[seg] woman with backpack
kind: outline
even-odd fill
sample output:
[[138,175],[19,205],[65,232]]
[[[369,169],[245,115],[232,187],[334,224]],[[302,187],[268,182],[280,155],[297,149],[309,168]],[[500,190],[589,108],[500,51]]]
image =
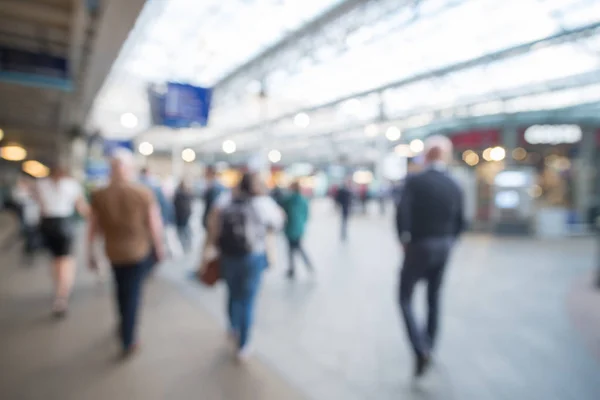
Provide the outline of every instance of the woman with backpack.
[[227,309],[229,321],[229,335],[236,345],[236,357],[241,360],[249,356],[248,345],[249,334],[252,324],[255,301],[263,270],[267,267],[266,244],[268,232],[282,229],[284,221],[284,213],[272,198],[265,194],[257,174],[245,173],[233,194],[218,199],[208,219],[208,242],[219,250],[220,258],[221,275],[226,281],[228,290]]

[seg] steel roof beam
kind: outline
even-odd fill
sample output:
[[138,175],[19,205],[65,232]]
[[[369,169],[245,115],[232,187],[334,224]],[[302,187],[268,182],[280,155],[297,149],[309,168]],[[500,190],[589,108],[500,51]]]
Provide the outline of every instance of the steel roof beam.
[[249,126],[241,130],[235,130],[224,133],[224,135],[229,135],[246,131],[259,129],[266,125],[273,124],[293,117],[299,112],[310,113],[322,109],[336,106],[350,99],[364,97],[376,93],[384,92],[386,90],[398,88],[437,77],[447,75],[481,65],[516,57],[524,54],[539,46],[546,46],[576,40],[591,35],[600,30],[600,21],[575,29],[562,31],[554,35],[497,51],[486,55],[463,61],[447,66],[411,76],[379,87],[341,97],[335,100],[315,106],[296,110],[261,123]]
[[238,67],[219,81],[215,86],[218,88],[225,86],[245,72],[261,64],[265,59],[270,58],[288,48],[293,46],[298,42],[306,37],[318,32],[324,27],[337,20],[342,16],[350,12],[356,8],[369,2],[373,2],[375,0],[346,0],[323,14],[296,31],[292,33],[279,42],[268,48],[253,58]]
[[[332,131],[330,130],[314,133],[309,136],[305,133],[292,134],[273,138],[273,143],[285,143],[297,140],[307,140],[312,141],[327,137],[335,136],[359,129],[370,123],[376,122],[383,123],[388,123],[399,120],[407,119],[417,115],[428,114],[440,115],[442,111],[449,109],[455,110],[464,108],[468,110],[479,105],[487,103],[491,101],[508,101],[524,97],[578,88],[596,84],[600,84],[600,71],[593,71],[571,76],[533,84],[514,89],[497,92],[492,95],[487,95],[479,96],[456,103],[453,107],[431,108],[423,108],[409,111],[409,112],[389,118],[387,117],[380,121],[361,121],[351,125],[338,128]],[[459,116],[455,116],[450,118],[458,120],[465,117]],[[422,128],[405,129],[405,132]],[[202,144],[204,145],[214,141],[210,140]],[[437,122],[435,121],[428,125],[435,125]],[[360,139],[352,138],[349,140],[362,140]],[[365,140],[372,140],[372,138],[365,138]],[[506,115],[504,112],[497,115]],[[469,118],[475,118],[475,116],[469,116]],[[578,106],[568,107],[570,109]],[[438,118],[438,121],[444,120]],[[215,141],[222,138],[216,138]]]

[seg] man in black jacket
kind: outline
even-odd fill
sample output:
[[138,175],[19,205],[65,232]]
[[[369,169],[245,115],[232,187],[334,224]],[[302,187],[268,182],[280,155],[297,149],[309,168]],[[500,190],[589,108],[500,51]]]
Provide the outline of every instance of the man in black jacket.
[[[415,376],[422,376],[430,363],[430,359],[437,332],[439,293],[446,264],[452,247],[457,237],[464,230],[463,207],[463,196],[461,188],[448,174],[446,166],[451,157],[452,145],[448,138],[441,136],[433,136],[427,140],[425,157],[427,164],[425,171],[407,178],[397,210],[396,222],[400,241],[404,249],[405,256],[400,278],[399,300],[407,332],[416,357]],[[427,327],[423,329],[417,325],[412,308],[412,297],[415,285],[421,280],[426,281],[428,308]]]

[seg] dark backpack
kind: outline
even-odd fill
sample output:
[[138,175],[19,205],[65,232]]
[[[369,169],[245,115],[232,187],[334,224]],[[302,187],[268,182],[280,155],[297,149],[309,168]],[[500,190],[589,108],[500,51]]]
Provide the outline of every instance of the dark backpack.
[[218,244],[222,254],[230,256],[244,256],[250,254],[252,249],[251,242],[252,229],[251,228],[253,215],[251,203],[249,199],[236,199],[221,211],[221,229]]

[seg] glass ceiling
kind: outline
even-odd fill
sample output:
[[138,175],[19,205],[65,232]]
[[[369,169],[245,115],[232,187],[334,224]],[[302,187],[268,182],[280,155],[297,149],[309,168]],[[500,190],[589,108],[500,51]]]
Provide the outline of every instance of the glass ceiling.
[[250,58],[261,52],[341,1],[336,0],[196,0],[154,0],[147,3],[94,106],[90,125],[98,127],[108,135],[122,136],[134,133],[123,129],[117,121],[121,113],[132,112],[137,115],[143,125],[148,123],[148,113],[146,101],[147,83],[160,83],[168,81],[179,81],[202,86],[211,86],[226,74]]
[[[485,60],[478,65],[384,90],[378,95],[363,96],[309,113],[310,125],[303,128],[296,126],[288,115],[424,73],[591,24],[600,23],[600,0],[422,0],[416,8],[413,1],[366,1],[362,9],[348,13],[321,30],[320,39],[265,66],[266,75],[246,75],[224,89],[216,88],[216,102],[208,129],[187,132],[180,137],[189,144],[218,150],[221,138],[227,135],[249,147],[256,146],[263,117],[270,119],[269,130],[274,141],[310,137],[362,127],[380,118],[381,100],[387,118],[402,129],[421,126],[441,117],[450,118],[470,113],[476,115],[549,109],[600,100],[600,29],[576,41],[535,46],[528,53],[497,60]],[[111,108],[113,116],[129,111],[144,118],[145,94],[135,101],[131,82],[157,82],[177,80],[210,86],[260,52],[340,1],[308,0],[269,1],[217,1],[171,0],[136,40],[133,50],[124,53],[96,105],[95,116]],[[268,94],[266,105],[259,105],[256,98],[257,80],[263,80]],[[165,134],[148,135],[159,146]]]

